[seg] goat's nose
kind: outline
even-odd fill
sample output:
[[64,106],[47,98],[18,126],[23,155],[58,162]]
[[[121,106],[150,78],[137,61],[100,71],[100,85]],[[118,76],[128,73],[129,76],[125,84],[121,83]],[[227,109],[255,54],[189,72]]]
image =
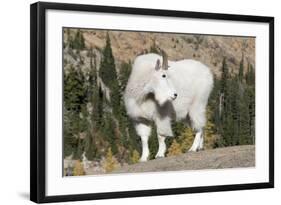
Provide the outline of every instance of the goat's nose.
[[174,97],[176,98],[178,96],[177,93],[174,93]]

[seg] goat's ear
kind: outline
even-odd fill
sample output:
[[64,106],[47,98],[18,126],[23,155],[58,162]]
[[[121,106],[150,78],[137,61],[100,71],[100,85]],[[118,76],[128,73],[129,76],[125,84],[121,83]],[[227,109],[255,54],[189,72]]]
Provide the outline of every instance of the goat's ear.
[[156,71],[160,70],[161,66],[160,63],[160,59],[157,59],[156,63],[155,68]]

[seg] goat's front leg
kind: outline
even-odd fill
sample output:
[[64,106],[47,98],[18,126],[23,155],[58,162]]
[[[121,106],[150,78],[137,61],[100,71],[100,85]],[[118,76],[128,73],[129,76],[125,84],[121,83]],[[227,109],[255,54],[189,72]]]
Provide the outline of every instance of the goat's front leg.
[[141,157],[139,161],[142,162],[144,162],[148,160],[149,155],[149,151],[148,142],[149,136],[145,135],[143,135],[142,137],[141,135],[142,147],[142,153]]
[[171,126],[171,120],[169,116],[165,116],[167,117],[160,117],[156,120],[157,132],[159,147],[158,151],[155,157],[156,158],[165,157],[166,147],[165,141],[166,137],[171,136],[173,136],[173,134]]
[[166,137],[158,134],[158,140],[159,146],[158,151],[155,157],[156,158],[166,157],[165,156],[166,148],[166,144],[165,141]]
[[137,123],[135,126],[137,134],[141,137],[142,147],[142,153],[141,157],[139,161],[142,162],[144,162],[148,160],[149,155],[149,151],[148,142],[151,130],[150,126],[147,125],[142,123]]

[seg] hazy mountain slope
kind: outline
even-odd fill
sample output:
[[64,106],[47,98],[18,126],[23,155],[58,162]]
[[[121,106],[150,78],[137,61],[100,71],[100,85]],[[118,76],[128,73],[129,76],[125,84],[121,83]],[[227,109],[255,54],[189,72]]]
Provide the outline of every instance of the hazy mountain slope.
[[[133,60],[138,55],[150,51],[150,48],[156,45],[165,50],[171,60],[176,60],[186,58],[190,58],[197,59],[209,66],[216,75],[220,75],[220,70],[223,57],[225,56],[228,62],[228,66],[232,72],[237,73],[243,52],[245,58],[244,63],[246,67],[249,62],[255,67],[255,38],[243,37],[220,36],[200,35],[173,34],[161,33],[135,32],[113,31],[109,31],[113,53],[116,61],[117,69],[119,69],[122,61],[128,62]],[[86,47],[101,49],[105,46],[106,35],[107,31],[101,30],[82,30],[85,41]],[[69,34],[74,35],[75,31],[74,28]],[[65,32],[65,43],[68,37]]]

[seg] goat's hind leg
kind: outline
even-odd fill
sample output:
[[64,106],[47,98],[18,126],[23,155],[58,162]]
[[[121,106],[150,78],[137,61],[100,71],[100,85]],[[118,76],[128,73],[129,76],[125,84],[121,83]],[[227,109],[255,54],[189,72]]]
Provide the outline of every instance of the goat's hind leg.
[[189,151],[193,151],[196,152],[203,149],[204,145],[204,138],[202,129],[201,129],[197,131],[192,145],[190,149],[189,150]]
[[204,127],[206,122],[205,111],[205,106],[201,104],[197,104],[199,105],[194,105],[192,106],[190,111],[189,114],[192,124],[192,126],[196,132],[196,134],[192,145],[189,151],[195,151],[195,152],[203,149],[204,147],[204,140],[203,127]]

